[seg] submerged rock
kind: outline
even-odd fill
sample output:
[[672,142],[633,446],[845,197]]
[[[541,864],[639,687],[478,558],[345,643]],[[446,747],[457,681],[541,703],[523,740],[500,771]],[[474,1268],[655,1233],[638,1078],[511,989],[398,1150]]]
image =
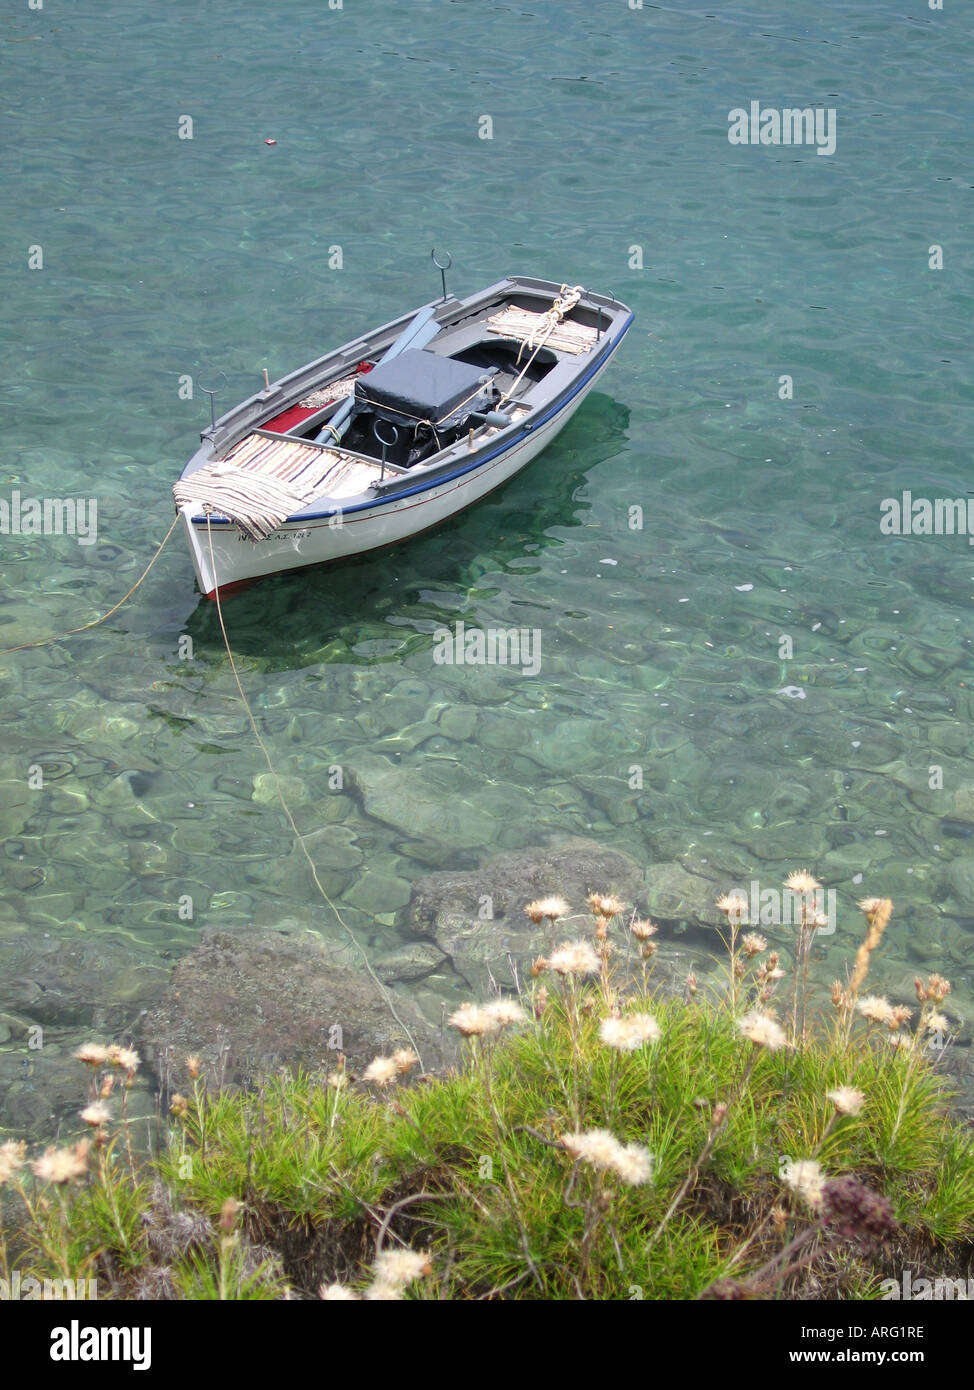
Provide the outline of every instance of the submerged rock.
[[157,1001],[165,989],[166,972],[158,961],[120,935],[79,931],[69,938],[38,930],[36,926],[6,922],[0,935],[0,977],[4,984],[4,1003],[12,1009],[28,1011],[32,1019],[46,1027],[82,1026],[102,1030],[115,1030],[128,1026],[140,1006]]
[[467,796],[478,787],[477,779],[447,761],[438,761],[419,776],[413,771],[367,751],[355,751],[348,759],[348,779],[357,790],[367,815],[407,835],[440,842],[454,849],[474,848],[493,841],[497,838],[497,823]]
[[384,983],[417,981],[426,977],[447,963],[447,958],[439,948],[431,943],[420,940],[404,942],[382,953],[374,962],[376,972]]
[[708,877],[687,870],[682,863],[674,861],[653,865],[647,874],[646,903],[651,918],[715,927],[723,924],[725,920],[715,905],[717,894],[728,887],[727,877],[714,868]]
[[579,837],[551,846],[497,855],[478,868],[464,872],[435,872],[415,882],[406,917],[407,929],[417,936],[432,939],[476,992],[482,993],[489,988],[491,973],[496,980],[510,983],[509,953],[522,967],[551,943],[551,935],[533,924],[523,910],[532,899],[557,893],[565,898],[577,920],[559,922],[554,929],[558,939],[590,931],[592,920],[584,903],[588,894],[595,891],[616,892],[629,907],[637,904],[643,893],[643,875],[639,866],[626,856]]
[[[340,1049],[356,1067],[382,1052],[409,1042],[380,990],[365,972],[336,963],[319,937],[303,932],[206,929],[199,945],[178,961],[165,999],[142,1021],[141,1036],[146,1055],[163,1078],[189,1054],[200,1055],[211,1078],[244,1083],[281,1066],[333,1067]],[[430,1031],[409,1001],[396,994],[393,1005],[422,1050],[427,1068],[436,1060]]]

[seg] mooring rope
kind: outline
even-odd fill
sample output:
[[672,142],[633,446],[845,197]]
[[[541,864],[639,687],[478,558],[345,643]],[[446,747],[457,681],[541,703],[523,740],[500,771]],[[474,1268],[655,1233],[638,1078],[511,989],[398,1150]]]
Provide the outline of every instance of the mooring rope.
[[570,290],[566,283],[560,287],[560,294],[554,301],[551,309],[546,312],[527,339],[523,340],[518,355],[518,362],[525,346],[531,346],[535,335],[544,327],[544,331],[539,341],[533,345],[533,350],[520,373],[509,389],[503,395],[496,408],[500,409],[513,395],[539,352],[549,337],[558,326],[564,316],[576,306],[584,292],[584,286],[574,286]]
[[216,581],[216,569],[209,510],[206,515],[210,561],[218,619],[230,666],[241,701],[245,709],[255,737],[263,753],[273,780],[277,795],[298,844],[309,865],[315,885],[326,903],[358,952],[368,973],[396,1022],[403,1031],[418,1058],[421,1071],[425,1070],[419,1049],[409,1029],[396,1010],[388,992],[374,971],[363,947],[354,935],[321,883],[316,866],[308,850],[283,791],[277,771],[260,731],[244,690],[230,644],[223,616],[219,585]]
[[179,521],[178,513],[165,537],[153,555],[140,577],[122,598],[101,617],[82,625],[51,636],[0,650],[0,656],[23,650],[45,646],[69,636],[89,630],[103,623],[122,607],[141,585],[165,548]]

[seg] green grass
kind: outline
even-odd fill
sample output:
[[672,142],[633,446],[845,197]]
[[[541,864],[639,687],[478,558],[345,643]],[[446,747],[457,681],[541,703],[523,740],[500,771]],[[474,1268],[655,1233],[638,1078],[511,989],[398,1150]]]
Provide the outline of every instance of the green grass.
[[[376,1279],[372,1266],[379,1249],[429,1252],[429,1269],[396,1286],[407,1299],[694,1299],[718,1280],[733,1279],[747,1296],[870,1298],[909,1261],[939,1273],[966,1273],[974,1234],[974,1153],[971,1136],[949,1118],[949,1094],[924,1044],[925,1003],[915,1032],[891,1048],[885,1027],[856,1019],[851,1003],[811,1020],[802,1038],[761,1046],[742,1035],[738,1019],[765,986],[747,964],[736,1001],[669,998],[613,982],[605,956],[597,981],[583,984],[549,975],[550,993],[531,981],[522,1021],[465,1042],[463,1066],[448,1074],[378,1087],[347,1078],[336,1088],[325,1073],[278,1074],[250,1092],[210,1093],[202,1076],[188,1082],[154,1157],[133,1159],[124,1118],[97,1131],[83,1177],[59,1185],[39,1181],[14,1162],[4,1194],[6,1245],[0,1247],[0,1275],[15,1267],[36,1277],[98,1278],[100,1297],[167,1297],[197,1300],[315,1297],[320,1286],[337,1283],[361,1295]],[[898,1226],[871,1246],[833,1229],[788,1180],[790,1164],[813,1158],[829,1179],[849,1174],[889,1201]],[[651,1154],[651,1180],[630,1182],[634,1172],[599,1168],[565,1147],[562,1136],[594,1128]],[[651,1011],[660,1036],[632,1052],[610,1047],[598,1035],[603,1019]],[[860,1113],[840,1115],[827,1093],[840,1086],[857,1088],[866,1098]],[[105,1071],[92,1073],[92,1093],[102,1085]]]

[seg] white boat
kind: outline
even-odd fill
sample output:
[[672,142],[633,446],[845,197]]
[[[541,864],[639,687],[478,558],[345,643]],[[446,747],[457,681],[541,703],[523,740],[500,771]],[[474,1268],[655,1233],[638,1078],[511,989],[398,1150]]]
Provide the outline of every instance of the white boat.
[[511,276],[463,300],[450,295],[374,330],[275,382],[213,423],[173,489],[202,591],[206,596],[291,568],[344,559],[400,542],[431,528],[481,499],[517,473],[560,432],[605,370],[633,320],[631,310],[611,297],[538,279]]

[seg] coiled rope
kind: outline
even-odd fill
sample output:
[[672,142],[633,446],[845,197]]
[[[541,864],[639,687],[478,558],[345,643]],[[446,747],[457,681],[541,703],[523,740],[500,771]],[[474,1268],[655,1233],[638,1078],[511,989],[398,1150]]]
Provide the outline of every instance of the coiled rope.
[[[564,317],[577,305],[584,291],[584,287],[579,285],[569,288],[566,283],[560,286],[559,296],[555,299],[550,310],[543,315],[529,336],[523,340],[516,360],[518,364],[525,346],[533,348],[530,356],[519,374],[509,389],[503,395],[496,408],[500,409],[513,396],[538,353]],[[534,338],[540,333],[540,337],[535,344]]]

